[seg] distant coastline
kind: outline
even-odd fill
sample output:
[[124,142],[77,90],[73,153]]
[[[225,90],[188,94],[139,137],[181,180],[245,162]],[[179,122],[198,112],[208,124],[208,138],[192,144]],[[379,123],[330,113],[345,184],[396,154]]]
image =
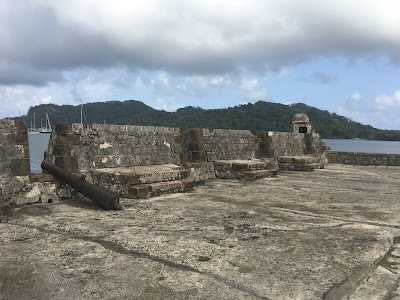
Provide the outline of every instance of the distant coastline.
[[[292,116],[297,113],[305,113],[309,118],[316,132],[323,138],[357,139],[391,141],[391,140],[400,141],[400,130],[383,130],[355,122],[345,117],[301,103],[286,105],[278,103],[259,101],[254,104],[248,104],[219,109],[204,109],[192,106],[181,108],[174,112],[170,112],[155,109],[139,101],[133,100],[126,101],[115,101],[88,103],[83,105],[86,117],[85,123],[154,126],[178,127],[182,130],[187,130],[195,128],[233,129],[240,130],[251,130],[256,132],[269,131],[287,132],[291,131],[290,124]],[[36,120],[45,119],[47,111],[53,124],[61,122],[80,123],[81,106],[45,104],[30,108],[27,115],[15,119],[21,120],[30,123],[36,113]]]

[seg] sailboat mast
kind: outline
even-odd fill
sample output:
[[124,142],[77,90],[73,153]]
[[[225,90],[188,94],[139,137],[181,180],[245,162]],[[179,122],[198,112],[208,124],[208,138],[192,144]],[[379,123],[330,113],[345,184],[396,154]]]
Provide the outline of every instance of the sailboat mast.
[[50,130],[51,128],[50,120],[49,119],[47,111],[46,114],[46,129]]

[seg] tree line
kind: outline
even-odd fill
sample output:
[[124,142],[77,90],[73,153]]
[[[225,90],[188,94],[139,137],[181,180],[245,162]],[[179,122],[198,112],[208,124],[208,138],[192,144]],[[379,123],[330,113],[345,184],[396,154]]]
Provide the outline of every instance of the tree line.
[[[184,130],[196,128],[242,129],[256,131],[290,131],[290,124],[292,116],[297,113],[304,113],[308,115],[316,132],[320,133],[322,138],[360,139],[383,140],[400,140],[400,130],[382,130],[355,122],[345,117],[301,103],[287,105],[276,103],[260,101],[254,104],[249,104],[220,109],[205,109],[191,106],[179,109],[175,112],[170,112],[154,109],[137,100],[127,100],[125,101],[115,101],[88,103],[83,105],[84,123],[99,123],[129,125],[160,126],[178,127]],[[46,111],[48,113],[51,123],[55,124],[60,122],[79,123],[81,114],[81,106],[45,104],[30,108],[26,116],[15,118],[25,121],[30,126],[35,111],[36,123],[40,125],[40,118],[44,123]]]

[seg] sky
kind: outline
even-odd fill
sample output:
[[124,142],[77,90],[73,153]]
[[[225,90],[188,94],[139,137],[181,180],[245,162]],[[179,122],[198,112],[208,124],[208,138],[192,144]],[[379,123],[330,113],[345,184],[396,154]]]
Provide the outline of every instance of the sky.
[[154,108],[172,111],[185,106],[196,106],[204,108],[221,108],[256,102],[260,100],[285,104],[302,103],[345,116],[355,121],[382,129],[400,129],[400,0],[321,0],[145,0],[0,0],[0,118],[25,115],[31,106],[50,103],[75,105],[113,100],[139,100]]

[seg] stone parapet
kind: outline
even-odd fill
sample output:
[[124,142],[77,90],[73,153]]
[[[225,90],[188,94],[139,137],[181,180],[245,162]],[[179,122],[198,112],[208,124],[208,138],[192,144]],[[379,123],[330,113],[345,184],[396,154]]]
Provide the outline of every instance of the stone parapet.
[[329,163],[345,164],[350,165],[358,165],[365,166],[369,165],[386,166],[400,166],[400,154],[388,154],[372,153],[356,152],[334,151],[327,151],[327,158]]
[[213,162],[217,160],[250,159],[259,157],[259,141],[258,137],[248,130],[235,130],[213,129],[192,129],[185,133],[183,137],[186,149],[185,158],[187,162]]
[[26,176],[30,174],[30,162],[27,127],[26,123],[13,120],[0,120],[0,174],[8,176]]
[[57,165],[71,172],[77,173],[86,172],[92,169],[126,167],[141,165],[182,164],[183,147],[179,128],[165,127],[120,125],[96,124],[77,124],[59,123],[56,127],[52,135],[50,145],[48,151],[50,160]]
[[[46,154],[47,158],[56,165],[78,175],[85,174],[97,185],[110,189],[118,195],[126,197],[144,197],[169,192],[190,190],[194,183],[201,183],[216,177],[233,178],[249,180],[276,175],[278,156],[294,156],[311,155],[319,162],[324,153],[319,134],[310,133],[269,132],[255,133],[248,130],[194,129],[182,133],[179,128],[167,127],[96,124],[59,123],[53,129]],[[48,174],[31,174],[27,128],[26,123],[12,120],[0,120],[0,205],[58,201],[61,197],[71,197],[71,190]],[[166,165],[174,165],[173,169],[163,170]],[[138,167],[143,167],[140,173]]]

